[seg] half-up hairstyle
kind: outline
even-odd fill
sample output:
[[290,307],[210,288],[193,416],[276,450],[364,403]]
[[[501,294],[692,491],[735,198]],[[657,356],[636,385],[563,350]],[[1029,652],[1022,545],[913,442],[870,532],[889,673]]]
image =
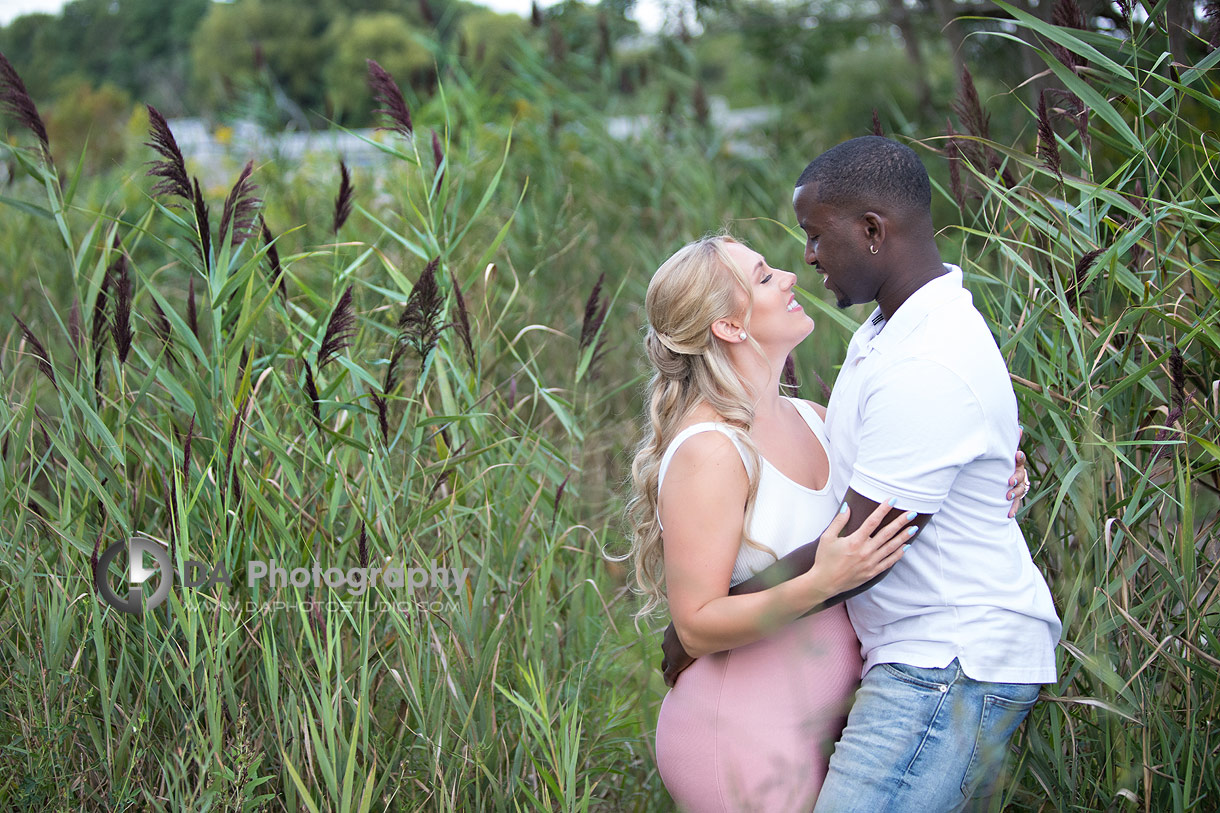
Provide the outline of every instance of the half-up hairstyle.
[[[647,424],[632,464],[632,486],[627,508],[631,537],[631,549],[618,560],[630,558],[634,565],[634,590],[645,597],[636,619],[648,615],[665,601],[662,534],[658,514],[659,469],[666,450],[697,407],[706,403],[722,421],[736,428],[751,464],[746,467],[749,480],[743,529],[749,527],[758,486],[761,458],[749,434],[754,421],[756,395],[730,362],[727,344],[714,335],[711,328],[717,320],[743,318],[747,330],[754,297],[749,279],[726,252],[726,244],[739,242],[729,235],[702,238],[681,248],[654,273],[644,301],[649,324],[643,345],[653,371],[645,396]],[[774,555],[773,551],[750,539],[743,530],[743,543]]]

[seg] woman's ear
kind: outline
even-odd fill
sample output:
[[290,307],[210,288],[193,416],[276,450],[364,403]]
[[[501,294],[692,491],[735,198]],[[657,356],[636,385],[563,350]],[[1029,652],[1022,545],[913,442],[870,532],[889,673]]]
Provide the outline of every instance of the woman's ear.
[[735,320],[727,319],[719,319],[714,322],[711,328],[714,336],[724,341],[731,343],[736,343],[741,341],[741,334],[744,330],[743,326]]

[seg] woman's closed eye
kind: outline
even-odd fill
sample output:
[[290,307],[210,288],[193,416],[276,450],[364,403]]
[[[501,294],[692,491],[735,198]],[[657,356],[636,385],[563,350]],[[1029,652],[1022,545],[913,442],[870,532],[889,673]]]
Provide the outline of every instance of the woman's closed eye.
[[772,279],[773,274],[767,274],[761,279],[760,284],[765,284]]

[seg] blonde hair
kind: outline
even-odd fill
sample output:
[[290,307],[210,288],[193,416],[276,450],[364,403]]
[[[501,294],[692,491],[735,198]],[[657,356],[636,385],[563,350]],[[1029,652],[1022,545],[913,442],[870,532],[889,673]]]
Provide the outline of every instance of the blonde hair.
[[[711,329],[716,320],[741,317],[744,299],[744,321],[747,331],[754,298],[750,281],[725,250],[727,244],[741,242],[726,234],[697,240],[678,250],[655,272],[646,292],[645,309],[649,325],[643,345],[654,372],[646,389],[647,426],[632,463],[631,492],[627,506],[631,537],[631,549],[619,560],[630,558],[634,565],[634,590],[645,598],[636,620],[661,606],[665,600],[662,534],[658,514],[659,468],[666,449],[696,408],[706,403],[724,422],[737,427],[751,463],[746,467],[749,480],[742,542],[775,556],[774,552],[750,539],[747,533],[757,492],[761,458],[749,434],[754,422],[754,406],[757,396],[731,363],[726,344],[715,337]],[[762,348],[747,338],[761,354]]]

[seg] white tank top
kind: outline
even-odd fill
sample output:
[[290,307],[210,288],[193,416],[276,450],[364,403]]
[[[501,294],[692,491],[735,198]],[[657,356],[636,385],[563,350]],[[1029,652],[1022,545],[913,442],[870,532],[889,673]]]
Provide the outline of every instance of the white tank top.
[[[819,490],[810,489],[789,478],[763,457],[754,511],[747,533],[755,541],[770,548],[778,558],[819,537],[837,513],[841,501],[831,490],[832,475],[827,477],[827,486]],[[658,482],[658,493],[671,460],[678,447],[688,438],[701,432],[718,431],[731,438],[749,472],[750,464],[738,428],[722,422],[704,422],[689,426],[678,434],[669,445],[661,461]],[[731,576],[731,585],[736,585],[775,562],[770,554],[742,543]],[[795,407],[832,461],[822,419],[810,405],[799,399],[787,398]]]

